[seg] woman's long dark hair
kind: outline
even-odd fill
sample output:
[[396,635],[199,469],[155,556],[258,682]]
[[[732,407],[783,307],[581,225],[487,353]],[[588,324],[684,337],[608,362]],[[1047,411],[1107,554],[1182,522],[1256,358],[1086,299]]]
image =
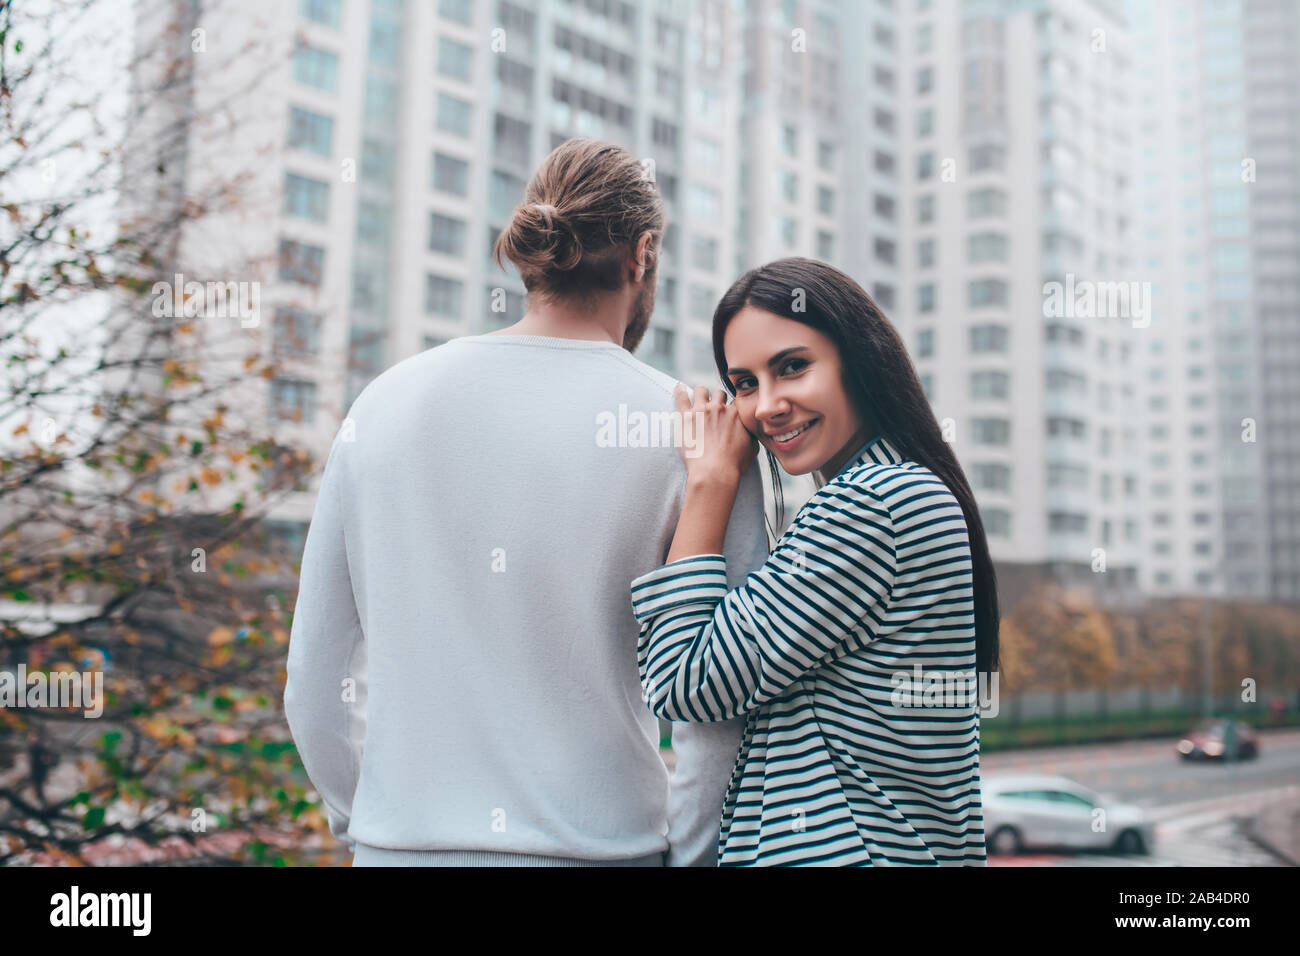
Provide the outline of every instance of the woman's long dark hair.
[[[948,442],[944,438],[901,337],[865,290],[848,275],[823,262],[801,257],[780,259],[746,273],[731,286],[719,303],[713,316],[712,337],[716,366],[725,388],[734,397],[736,392],[728,376],[723,341],[728,322],[747,304],[814,328],[833,341],[841,358],[845,388],[858,410],[874,423],[903,456],[925,466],[945,484],[960,503],[967,527],[971,556],[977,671],[990,674],[998,668],[999,613],[995,571],[974,494]],[[778,462],[769,449],[767,457],[780,524],[783,503]]]

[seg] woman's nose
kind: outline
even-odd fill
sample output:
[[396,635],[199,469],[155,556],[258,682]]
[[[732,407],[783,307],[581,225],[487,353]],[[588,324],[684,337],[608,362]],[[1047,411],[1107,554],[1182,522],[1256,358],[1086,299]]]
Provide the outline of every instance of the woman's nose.
[[788,410],[788,403],[779,395],[775,389],[764,389],[760,386],[756,410],[756,414],[760,421],[783,416]]

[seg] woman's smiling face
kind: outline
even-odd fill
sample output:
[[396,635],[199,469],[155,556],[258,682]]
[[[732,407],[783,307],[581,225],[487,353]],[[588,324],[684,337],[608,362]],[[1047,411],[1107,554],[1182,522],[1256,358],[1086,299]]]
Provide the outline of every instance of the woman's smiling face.
[[723,340],[728,377],[735,390],[735,404],[743,424],[775,457],[787,474],[802,475],[819,469],[828,479],[872,435],[843,387],[840,355],[831,339],[810,326],[746,304],[728,323]]

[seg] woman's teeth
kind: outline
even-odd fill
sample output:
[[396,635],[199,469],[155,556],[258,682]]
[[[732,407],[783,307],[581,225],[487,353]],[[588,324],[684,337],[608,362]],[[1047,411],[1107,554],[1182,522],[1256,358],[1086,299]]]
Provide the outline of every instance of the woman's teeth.
[[785,434],[772,436],[776,442],[787,442],[803,432],[813,425],[816,421],[811,421]]

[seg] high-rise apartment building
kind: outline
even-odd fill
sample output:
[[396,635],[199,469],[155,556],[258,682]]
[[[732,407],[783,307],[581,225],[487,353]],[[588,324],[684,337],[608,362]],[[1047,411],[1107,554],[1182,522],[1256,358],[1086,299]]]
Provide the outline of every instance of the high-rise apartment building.
[[1296,401],[1300,396],[1300,100],[1300,11],[1290,2],[1171,3],[1164,0],[1129,0],[1127,8],[1137,43],[1145,53],[1137,84],[1140,104],[1140,271],[1151,275],[1156,289],[1152,326],[1145,342],[1142,401],[1147,420],[1144,491],[1148,499],[1142,590],[1155,595],[1196,594],[1293,600],[1300,597],[1300,435]]
[[[1113,4],[1102,0],[934,0],[901,4],[900,126],[904,161],[899,192],[905,284],[897,312],[928,394],[975,491],[993,558],[1006,576],[1018,570],[1079,583],[1114,596],[1132,597],[1140,551],[1140,469],[1134,350],[1142,302],[1126,297],[1135,276],[1132,258],[1132,54],[1124,20]],[[1124,280],[1122,303],[1109,284]]]

